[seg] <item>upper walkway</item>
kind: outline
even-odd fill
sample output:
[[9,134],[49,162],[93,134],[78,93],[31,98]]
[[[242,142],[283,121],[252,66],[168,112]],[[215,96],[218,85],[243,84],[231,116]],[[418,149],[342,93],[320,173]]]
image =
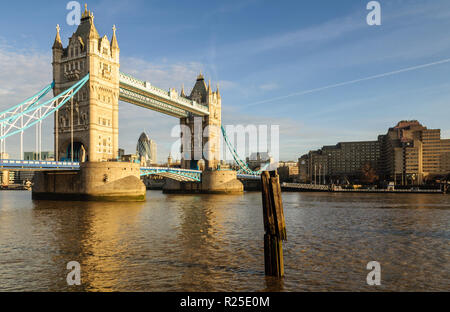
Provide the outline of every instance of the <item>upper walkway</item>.
[[166,91],[156,87],[145,81],[140,80],[127,74],[121,73],[120,74],[119,82],[120,94],[119,99],[123,101],[179,118],[186,118],[189,112],[197,116],[204,116],[209,115],[209,110],[208,106],[203,105],[189,99],[181,96],[173,89]]

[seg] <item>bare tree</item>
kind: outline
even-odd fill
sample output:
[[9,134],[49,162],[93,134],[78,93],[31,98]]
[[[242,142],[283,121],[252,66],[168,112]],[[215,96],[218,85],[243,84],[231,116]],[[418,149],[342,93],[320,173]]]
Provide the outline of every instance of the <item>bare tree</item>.
[[376,175],[376,170],[374,169],[370,163],[366,163],[362,168],[361,176],[361,180],[365,183],[369,184],[373,184],[374,182],[378,181],[379,178],[377,174]]

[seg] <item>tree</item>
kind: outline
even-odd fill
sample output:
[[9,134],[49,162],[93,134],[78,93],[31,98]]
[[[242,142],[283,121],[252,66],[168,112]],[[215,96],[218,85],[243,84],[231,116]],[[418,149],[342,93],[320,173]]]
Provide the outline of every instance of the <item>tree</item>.
[[379,179],[378,175],[376,174],[376,170],[374,169],[370,163],[366,163],[362,168],[361,177],[362,182],[369,184],[373,184],[375,182]]

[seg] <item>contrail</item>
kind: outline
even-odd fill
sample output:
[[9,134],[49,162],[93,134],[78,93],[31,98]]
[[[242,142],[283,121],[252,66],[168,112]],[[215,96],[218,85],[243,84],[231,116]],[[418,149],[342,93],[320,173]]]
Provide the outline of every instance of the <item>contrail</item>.
[[312,93],[324,90],[338,87],[352,84],[357,83],[364,81],[376,79],[397,74],[401,73],[420,69],[428,67],[442,64],[450,62],[450,58],[438,61],[421,65],[406,68],[398,70],[376,75],[371,76],[364,78],[343,82],[322,87],[293,93],[286,95],[265,100],[264,100],[246,105],[243,107],[247,107],[265,103],[272,102],[290,97],[303,95]]

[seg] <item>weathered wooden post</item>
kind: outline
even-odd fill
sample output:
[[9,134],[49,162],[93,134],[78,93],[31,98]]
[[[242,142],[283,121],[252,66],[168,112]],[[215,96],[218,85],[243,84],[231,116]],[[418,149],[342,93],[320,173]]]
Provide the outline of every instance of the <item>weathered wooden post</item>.
[[265,232],[264,241],[265,274],[269,276],[284,277],[284,265],[283,258],[282,241],[287,239],[285,221],[282,202],[281,189],[278,175],[276,171],[263,171],[261,176],[263,207],[264,227]]

